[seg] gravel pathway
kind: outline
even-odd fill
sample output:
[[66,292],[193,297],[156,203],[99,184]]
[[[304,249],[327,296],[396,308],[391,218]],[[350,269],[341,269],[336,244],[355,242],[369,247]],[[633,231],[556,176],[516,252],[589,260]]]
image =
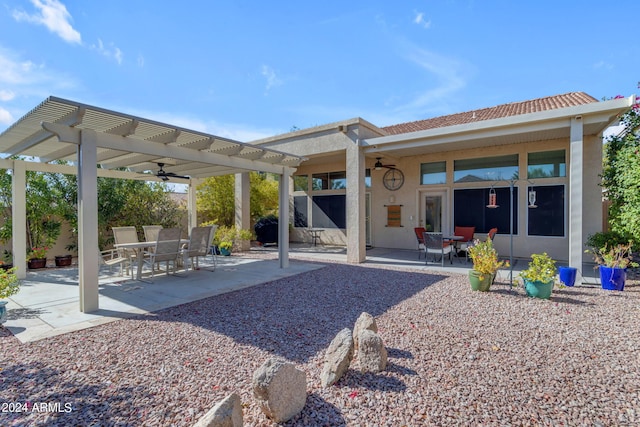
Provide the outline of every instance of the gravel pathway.
[[[246,426],[271,426],[252,398],[251,379],[253,372],[271,355],[283,356],[307,373],[308,397],[304,411],[285,426],[327,426],[570,425],[609,426],[640,425],[640,336],[639,332],[640,284],[628,283],[624,292],[609,292],[585,286],[555,290],[550,302],[526,297],[521,287],[510,292],[508,284],[496,282],[489,293],[471,293],[466,276],[430,273],[420,270],[392,270],[335,263],[311,272],[162,311],[24,345],[0,327],[0,410],[0,425],[27,426],[190,426],[218,401],[235,390],[242,398]],[[389,370],[375,376],[352,369],[336,385],[323,390],[319,385],[324,351],[339,329],[352,326],[362,310],[374,315],[389,354]]]

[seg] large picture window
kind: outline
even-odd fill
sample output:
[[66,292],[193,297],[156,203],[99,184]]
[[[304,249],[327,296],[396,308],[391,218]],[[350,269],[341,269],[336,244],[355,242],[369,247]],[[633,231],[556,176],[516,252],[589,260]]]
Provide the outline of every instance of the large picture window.
[[514,186],[513,193],[513,209],[510,205],[510,187],[503,187],[499,188],[495,188],[497,200],[498,208],[487,208],[490,188],[474,189],[458,189],[454,190],[454,226],[476,226],[475,233],[488,233],[491,228],[497,227],[500,234],[510,234],[510,224],[509,213],[511,210],[513,217],[513,234],[518,234],[518,220],[517,216],[518,196],[518,188]]
[[300,227],[304,228],[308,227],[308,215],[307,196],[293,196],[294,204],[294,227]]
[[454,160],[454,182],[458,183],[503,180],[518,179],[519,172],[518,169],[518,154],[500,156],[472,159]]
[[554,151],[550,151],[533,153],[528,153],[528,161],[527,178],[539,178],[562,177],[566,177],[566,169],[565,150],[558,150]]
[[565,235],[565,189],[564,185],[555,185],[553,186],[541,186],[531,187],[532,190],[536,191],[536,202],[537,208],[528,209],[528,234],[534,236],[556,236],[561,237]]
[[346,229],[346,197],[343,193],[342,195],[331,195],[313,196],[312,201],[312,226],[315,228],[333,228]]

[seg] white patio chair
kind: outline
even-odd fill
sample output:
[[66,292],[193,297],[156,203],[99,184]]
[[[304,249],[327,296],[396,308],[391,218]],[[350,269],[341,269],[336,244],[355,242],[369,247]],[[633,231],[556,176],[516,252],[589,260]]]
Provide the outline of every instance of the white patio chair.
[[120,276],[124,276],[124,267],[126,267],[127,275],[128,275],[131,268],[131,276],[133,280],[133,269],[129,262],[129,258],[121,256],[119,249],[108,249],[110,250],[99,251],[99,265],[105,265],[109,267],[109,271],[112,271],[113,266],[118,265],[120,266]]
[[[135,226],[126,226],[124,227],[112,227],[114,238],[115,244],[132,243],[139,243],[137,232]],[[130,265],[132,265],[137,253],[135,249],[131,249],[117,248],[119,258],[120,257],[128,259]]]
[[425,245],[425,265],[428,261],[428,254],[434,254],[434,263],[438,253],[441,257],[441,264],[444,268],[444,257],[447,253],[449,255],[449,259],[452,265],[452,260],[451,255],[453,251],[453,246],[448,243],[444,241],[442,233],[430,232],[423,233]]
[[[145,241],[148,242],[153,242],[157,241],[159,231],[164,227],[160,225],[146,225],[148,226],[143,226],[143,229],[145,237]],[[149,248],[150,253],[151,252],[155,249],[152,247],[153,248]]]
[[183,262],[186,272],[189,268],[189,258],[191,261],[191,270],[199,269],[199,257],[206,257],[210,249],[211,226],[205,226],[203,227],[193,227],[190,234],[189,243],[182,250]]
[[176,274],[178,258],[180,254],[180,248],[181,232],[180,228],[162,228],[158,234],[155,246],[153,247],[153,251],[146,251],[144,255],[149,257],[149,263],[151,267],[151,277],[154,277],[156,263],[166,262],[166,274],[169,275],[169,264],[173,262],[173,273]]

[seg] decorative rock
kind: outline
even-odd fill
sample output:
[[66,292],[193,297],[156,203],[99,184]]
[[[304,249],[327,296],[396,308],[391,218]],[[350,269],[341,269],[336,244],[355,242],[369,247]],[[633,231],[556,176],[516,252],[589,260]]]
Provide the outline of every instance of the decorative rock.
[[361,331],[367,329],[377,333],[378,331],[377,325],[374,317],[368,313],[363,312],[356,321],[354,326],[353,335],[354,345],[354,349],[357,350],[359,345],[358,342],[358,338]]
[[351,331],[348,327],[339,332],[330,344],[325,354],[325,360],[321,376],[321,383],[322,387],[327,387],[338,381],[346,372],[352,360],[354,352],[354,344]]
[[243,416],[242,412],[241,399],[238,394],[233,393],[218,403],[197,422],[193,427],[243,427]]
[[360,346],[358,354],[359,365],[362,372],[372,372],[377,373],[383,371],[387,365],[387,351],[380,336],[376,333],[368,329],[365,329],[360,332],[359,337]]
[[278,423],[287,421],[301,412],[305,405],[307,396],[306,383],[306,374],[284,359],[270,358],[253,374],[253,392],[260,405],[261,409],[267,417]]

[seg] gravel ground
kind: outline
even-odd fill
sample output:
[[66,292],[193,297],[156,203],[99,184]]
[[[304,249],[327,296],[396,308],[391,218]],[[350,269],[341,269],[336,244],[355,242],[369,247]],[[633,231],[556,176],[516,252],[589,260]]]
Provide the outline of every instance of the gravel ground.
[[[570,425],[609,426],[640,425],[640,338],[638,323],[640,307],[640,284],[628,282],[624,292],[609,292],[586,286],[555,290],[550,301],[527,298],[522,287],[511,291],[506,283],[495,283],[489,293],[471,292],[466,276],[368,267],[335,263],[318,270],[166,310],[24,345],[0,327],[0,403],[0,425],[73,426],[190,426],[217,402],[235,390],[243,400],[245,426],[271,426],[252,398],[251,381],[253,372],[271,355],[286,358],[307,373],[308,397],[304,411],[284,426],[327,426]],[[346,376],[327,390],[319,387],[324,351],[337,332],[353,325],[362,310],[374,315],[389,354],[389,369],[378,375],[359,373],[355,360]],[[29,413],[6,412],[17,404],[29,403]],[[36,412],[42,402],[61,412]]]

